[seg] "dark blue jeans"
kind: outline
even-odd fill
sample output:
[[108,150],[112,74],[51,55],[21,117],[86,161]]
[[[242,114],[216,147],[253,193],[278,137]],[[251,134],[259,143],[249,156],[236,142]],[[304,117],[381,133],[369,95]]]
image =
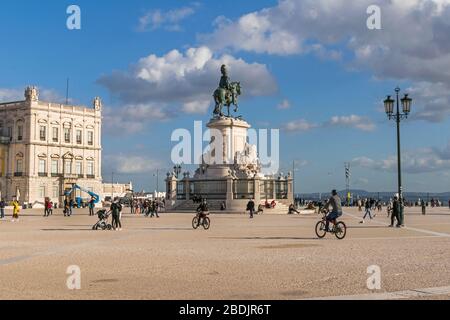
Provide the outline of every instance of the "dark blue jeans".
[[373,218],[371,214],[371,210],[370,208],[366,208],[366,211],[364,216],[363,219],[364,221],[366,218],[368,214],[371,220],[373,219]]
[[330,229],[329,228],[329,222],[337,219],[342,216],[343,213],[341,212],[332,212],[330,213],[329,213],[326,219],[326,230]]
[[4,218],[5,216],[4,212],[4,208],[0,208],[0,218]]

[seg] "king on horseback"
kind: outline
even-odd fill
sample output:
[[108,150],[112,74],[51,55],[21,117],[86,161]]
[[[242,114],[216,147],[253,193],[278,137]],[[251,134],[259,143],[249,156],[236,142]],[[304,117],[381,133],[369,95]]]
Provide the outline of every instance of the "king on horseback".
[[228,108],[228,117],[230,117],[230,109],[231,105],[235,106],[234,112],[238,112],[238,96],[241,95],[241,89],[240,82],[230,82],[226,65],[222,65],[221,70],[222,76],[219,83],[219,87],[214,93],[214,98],[216,105],[214,110],[214,114],[220,117],[224,116],[221,109],[225,106]]

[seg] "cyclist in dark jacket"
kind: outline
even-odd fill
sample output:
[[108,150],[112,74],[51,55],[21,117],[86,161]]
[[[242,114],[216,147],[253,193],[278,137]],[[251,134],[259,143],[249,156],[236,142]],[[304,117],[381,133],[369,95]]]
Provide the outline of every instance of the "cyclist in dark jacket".
[[201,203],[197,209],[198,221],[198,226],[200,226],[201,222],[206,216],[206,214],[209,210],[208,205],[206,199],[203,199]]

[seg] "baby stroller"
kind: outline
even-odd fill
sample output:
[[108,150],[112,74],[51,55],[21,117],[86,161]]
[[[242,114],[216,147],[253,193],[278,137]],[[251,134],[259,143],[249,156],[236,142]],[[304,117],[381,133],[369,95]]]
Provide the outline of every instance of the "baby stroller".
[[94,230],[100,230],[98,229],[105,230],[112,230],[112,225],[108,223],[108,219],[110,215],[110,211],[108,212],[105,210],[100,210],[97,212],[99,220],[92,228]]

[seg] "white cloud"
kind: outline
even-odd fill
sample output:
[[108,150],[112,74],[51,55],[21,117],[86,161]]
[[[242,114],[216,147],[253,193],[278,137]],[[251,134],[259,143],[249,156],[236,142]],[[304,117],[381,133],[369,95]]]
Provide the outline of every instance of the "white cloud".
[[182,31],[182,27],[179,25],[182,21],[195,14],[195,10],[198,5],[194,3],[192,6],[187,6],[166,11],[164,11],[157,9],[146,12],[143,16],[139,18],[139,22],[138,31],[153,31],[162,28],[168,31]]
[[141,59],[127,71],[117,72],[102,77],[97,81],[106,87],[126,105],[131,105],[155,103],[170,105],[175,105],[183,112],[191,113],[196,112],[205,113],[207,109],[207,101],[213,102],[212,94],[218,85],[220,77],[220,66],[225,63],[229,68],[231,80],[241,82],[243,97],[270,95],[277,91],[277,84],[265,65],[256,63],[249,63],[227,54],[216,56],[207,46],[197,48],[189,48],[183,53],[177,50],[173,50],[162,56],[151,55]]
[[14,89],[0,88],[0,102],[8,102],[24,100],[24,95],[23,91],[18,90]]
[[[403,152],[402,159],[402,170],[407,173],[414,174],[430,172],[438,172],[445,171],[450,169],[450,141],[449,144],[445,149],[435,148],[425,148]],[[376,160],[366,157],[361,157],[353,159],[352,164],[356,166],[382,171],[395,172],[397,171],[397,156],[390,156],[386,159],[380,160]]]
[[[25,99],[24,94],[26,86],[24,86],[23,89],[16,89],[0,88],[0,102],[24,101]],[[65,103],[65,99],[54,89],[39,88],[39,99],[42,101],[58,103]],[[69,99],[69,103],[73,100]]]
[[148,173],[162,167],[159,161],[152,159],[148,157],[135,155],[126,154],[115,154],[113,155],[106,155],[105,158],[106,165],[110,168],[116,173],[121,174],[131,174]]
[[374,123],[368,118],[355,115],[352,115],[348,116],[336,116],[332,117],[330,121],[324,125],[327,126],[346,127],[355,128],[364,131],[371,131],[375,130],[376,127]]
[[186,113],[189,114],[203,114],[207,112],[211,104],[212,103],[208,100],[200,101],[193,101],[183,104],[182,110]]
[[369,183],[369,179],[365,178],[358,178],[354,183],[355,186],[367,186]]
[[289,132],[303,132],[308,131],[318,126],[303,119],[298,119],[300,120],[295,120],[291,121],[286,124],[285,123],[284,130],[285,130]]
[[283,126],[283,129],[290,132],[301,132],[308,131],[315,128],[319,127],[324,128],[336,127],[353,128],[363,131],[369,132],[375,130],[376,126],[368,117],[364,117],[355,115],[351,115],[349,116],[333,116],[330,120],[320,124],[311,123],[304,119],[294,120],[287,123]]
[[104,119],[103,123],[105,130],[112,134],[117,134],[119,135],[124,133],[133,134],[141,132],[148,128],[150,123],[157,121],[162,121],[170,119],[177,115],[164,105],[146,104],[138,104],[136,105],[127,105],[119,109],[119,108],[104,107],[104,111],[103,113]]
[[280,110],[284,110],[289,109],[291,108],[291,104],[289,100],[285,99],[279,103],[277,107]]
[[450,116],[450,88],[443,83],[419,82],[407,90],[413,99],[411,118],[413,120],[423,120],[431,122],[442,122]]
[[[353,69],[362,70],[370,70],[376,79],[396,79],[441,84],[446,87],[447,92],[427,103],[417,118],[434,122],[449,116],[450,64],[450,0],[364,0],[354,1],[350,4],[348,0],[280,0],[277,5],[246,14],[232,21],[222,16],[216,20],[214,33],[200,35],[199,40],[216,50],[246,51],[276,55],[313,54],[330,59],[341,59],[346,56],[347,65]],[[366,26],[367,15],[365,10],[371,5],[377,5],[381,8],[382,30],[369,30]],[[343,55],[347,50],[349,54]]]

